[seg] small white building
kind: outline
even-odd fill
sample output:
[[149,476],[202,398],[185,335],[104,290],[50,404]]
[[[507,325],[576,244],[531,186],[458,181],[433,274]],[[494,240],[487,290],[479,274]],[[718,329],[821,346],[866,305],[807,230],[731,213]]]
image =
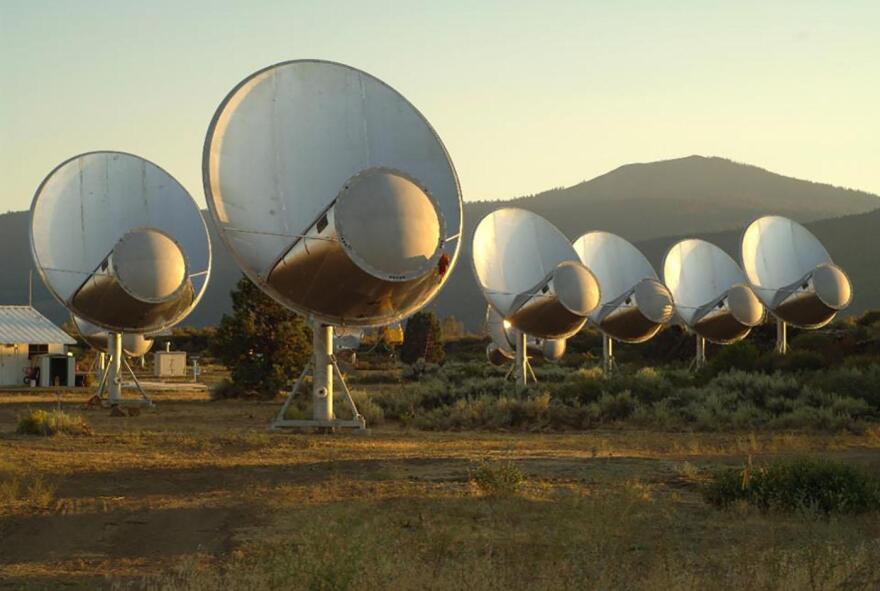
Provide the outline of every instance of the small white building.
[[[38,362],[37,357],[49,355],[67,355],[67,346],[77,344],[74,339],[31,306],[0,306],[0,386],[24,386],[27,371]],[[66,376],[68,372],[66,364],[63,370],[59,367],[57,371],[63,371]],[[44,377],[49,380],[49,376]]]

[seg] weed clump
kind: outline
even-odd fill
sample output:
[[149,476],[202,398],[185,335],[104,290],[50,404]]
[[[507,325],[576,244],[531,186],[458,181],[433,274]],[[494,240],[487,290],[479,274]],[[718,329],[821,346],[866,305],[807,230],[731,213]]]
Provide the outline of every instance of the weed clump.
[[76,435],[93,435],[92,429],[82,416],[69,414],[62,410],[54,410],[48,411],[39,409],[33,411],[28,415],[20,419],[17,428],[17,433],[22,434],[44,436],[52,436],[57,434]]
[[764,511],[801,511],[824,514],[839,513],[861,513],[880,510],[880,478],[873,474],[850,465],[827,460],[799,460],[788,462],[781,462],[758,468],[747,466],[741,469],[729,468],[714,473],[711,480],[703,490],[704,500],[717,507],[726,508],[737,502],[744,501]]
[[516,493],[521,487],[525,480],[525,476],[517,465],[511,461],[492,461],[482,460],[470,471],[470,480],[481,493],[488,496],[499,497],[510,496]]

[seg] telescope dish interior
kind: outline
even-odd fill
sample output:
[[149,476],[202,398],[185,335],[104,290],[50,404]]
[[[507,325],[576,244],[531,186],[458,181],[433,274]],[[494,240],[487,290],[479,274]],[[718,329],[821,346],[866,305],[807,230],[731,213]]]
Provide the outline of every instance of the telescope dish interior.
[[829,254],[816,237],[801,225],[794,221],[780,216],[766,216],[756,220],[749,225],[744,233],[741,246],[743,267],[746,276],[764,305],[772,309],[778,291],[798,281],[817,266],[832,262]]
[[203,178],[208,206],[222,238],[245,273],[268,294],[292,310],[333,325],[378,326],[401,320],[427,303],[440,290],[456,260],[462,224],[462,203],[456,172],[441,140],[421,113],[394,89],[373,76],[343,64],[314,60],[299,60],[277,64],[254,73],[235,87],[218,107],[206,136],[203,159]]
[[[565,235],[544,218],[526,210],[515,208],[503,208],[490,213],[477,226],[473,239],[473,263],[475,276],[488,303],[505,318],[510,314],[519,296],[532,290],[562,263],[578,261],[577,255]],[[578,300],[578,308],[584,304]]]
[[31,208],[30,240],[35,264],[46,286],[57,299],[83,319],[109,330],[131,332],[155,332],[174,325],[193,309],[205,291],[210,270],[211,251],[207,227],[195,202],[182,186],[164,170],[147,160],[127,153],[105,151],[86,153],[67,160],[51,171],[36,191]]
[[663,280],[673,296],[677,313],[688,326],[692,325],[696,313],[704,306],[719,298],[736,285],[746,283],[746,277],[734,259],[721,249],[707,241],[696,239],[688,239],[677,243],[667,252],[663,266]]

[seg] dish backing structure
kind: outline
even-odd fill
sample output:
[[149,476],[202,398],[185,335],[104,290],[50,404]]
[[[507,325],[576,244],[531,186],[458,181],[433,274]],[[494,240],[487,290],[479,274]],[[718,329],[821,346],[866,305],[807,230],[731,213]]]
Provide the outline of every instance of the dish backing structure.
[[800,224],[782,216],[764,216],[752,222],[743,233],[741,244],[742,267],[751,286],[760,300],[777,320],[777,351],[784,355],[787,351],[787,324],[806,329],[820,328],[831,322],[837,313],[850,305],[853,294],[852,285],[849,278],[841,268],[834,264],[828,252],[817,238]]
[[600,286],[591,270],[581,262],[565,235],[541,216],[519,208],[503,208],[492,212],[480,221],[474,233],[472,249],[472,261],[475,277],[489,305],[517,331],[515,371],[517,384],[526,385],[529,373],[526,335],[551,340],[564,339],[575,334],[581,329],[601,298]]
[[653,337],[673,316],[673,298],[670,292],[659,280],[651,264],[635,246],[617,235],[602,231],[595,231],[584,234],[574,242],[573,247],[582,263],[593,272],[601,287],[601,299],[589,316],[589,323],[600,330],[603,336],[603,371],[609,375],[614,369],[613,339],[629,343],[641,343]]
[[675,313],[688,330],[696,334],[696,351],[695,364],[698,368],[706,362],[706,341],[718,344],[730,344],[745,338],[754,327],[762,323],[765,315],[763,306],[749,285],[741,268],[728,254],[713,244],[700,239],[687,239],[674,244],[665,255],[663,266],[663,278],[674,299]]
[[[254,283],[284,306],[305,316],[313,325],[314,355],[273,422],[274,428],[365,428],[364,418],[358,413],[338,368],[333,349],[333,326],[370,327],[392,324],[419,310],[437,294],[456,261],[462,224],[461,192],[453,164],[439,137],[421,113],[400,94],[375,77],[351,67],[327,61],[299,60],[276,64],[253,73],[237,85],[219,105],[206,135],[203,157],[203,177],[208,206],[220,235],[241,268]],[[313,372],[313,419],[290,420],[284,415],[306,372]],[[336,418],[333,407],[334,373],[341,381],[354,417],[348,421]]]
[[[121,368],[125,364],[122,334],[159,332],[179,322],[194,308],[205,291],[210,273],[211,251],[207,227],[193,199],[173,177],[155,164],[135,155],[120,152],[102,151],[82,154],[65,161],[51,171],[38,188],[31,206],[30,242],[35,266],[50,292],[74,315],[79,319],[108,331],[110,362],[107,369],[108,401],[113,406],[122,403]],[[152,403],[142,390],[143,402]]]

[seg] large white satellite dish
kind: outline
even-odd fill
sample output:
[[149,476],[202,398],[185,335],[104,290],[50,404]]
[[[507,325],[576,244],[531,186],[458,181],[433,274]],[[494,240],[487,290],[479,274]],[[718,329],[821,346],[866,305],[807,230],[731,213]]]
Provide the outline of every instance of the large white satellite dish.
[[602,231],[594,231],[583,235],[574,242],[574,248],[580,259],[595,275],[602,289],[600,302],[589,317],[590,322],[604,334],[603,343],[604,368],[607,374],[613,370],[612,340],[634,343],[644,342],[654,336],[673,316],[673,298],[669,291],[659,280],[652,266],[640,251],[626,240],[614,234]]
[[753,327],[761,323],[764,318],[764,308],[747,283],[746,277],[737,263],[725,252],[713,244],[700,239],[687,239],[674,244],[665,255],[663,266],[663,279],[673,296],[676,313],[686,327],[697,335],[697,352],[696,363],[698,367],[705,362],[705,341],[719,344],[729,344],[745,338]]
[[782,216],[765,216],[754,221],[746,229],[742,237],[741,250],[743,269],[756,294],[778,321],[778,348],[783,354],[786,350],[785,324],[804,328],[819,328],[829,323],[838,312],[846,308],[852,300],[852,285],[846,273],[832,262],[830,255],[816,237],[800,224]]
[[[87,344],[97,351],[110,354],[112,345],[111,332],[104,329],[72,314],[73,322],[79,334]],[[124,333],[122,337],[122,350],[125,355],[131,357],[141,357],[147,354],[155,344],[153,339],[141,333]]]
[[578,332],[600,300],[600,286],[590,269],[579,261],[577,255],[565,235],[541,216],[519,208],[503,208],[490,213],[478,224],[473,237],[472,260],[475,277],[488,303],[505,320],[521,333],[517,342],[517,382],[524,385],[527,375],[526,335],[553,340],[564,339]]
[[[108,382],[109,374],[106,358],[107,353],[113,360],[114,333],[106,330],[72,314],[71,318],[80,336],[87,344],[98,352],[93,365],[97,373],[98,385],[97,391],[92,400],[100,401],[105,389],[110,386]],[[129,373],[135,386],[139,391],[143,400],[150,401],[149,396],[144,390],[129,363],[127,357],[140,358],[147,354],[154,344],[154,339],[139,333],[122,333],[121,338],[121,346],[122,350],[121,363]]]
[[[485,323],[490,342],[487,346],[486,352],[488,360],[494,365],[498,366],[507,364],[516,358],[516,348],[520,332],[502,317],[492,306],[487,306]],[[566,347],[566,339],[543,339],[526,335],[526,344],[529,355],[540,355],[549,361],[556,361],[564,355]]]
[[121,403],[120,369],[122,361],[122,332],[140,333],[157,332],[178,323],[195,307],[205,290],[210,272],[211,250],[207,227],[193,199],[177,181],[157,165],[137,156],[120,152],[103,151],[86,153],[67,160],[52,170],[37,189],[31,208],[30,240],[35,265],[49,291],[76,316],[111,332],[111,352],[109,402],[114,405]]
[[353,407],[355,422],[336,421],[331,404],[334,366],[332,326],[367,327],[394,323],[422,308],[438,293],[456,260],[462,224],[462,204],[458,181],[451,160],[438,136],[420,112],[390,86],[364,72],[342,64],[313,60],[298,60],[273,65],[248,76],[229,93],[217,109],[206,135],[203,158],[203,177],[208,206],[224,242],[247,276],[281,304],[308,317],[314,323],[315,376],[313,393],[315,413],[313,421],[287,421],[283,416],[290,397],[273,425],[277,427],[363,427],[363,420]]

